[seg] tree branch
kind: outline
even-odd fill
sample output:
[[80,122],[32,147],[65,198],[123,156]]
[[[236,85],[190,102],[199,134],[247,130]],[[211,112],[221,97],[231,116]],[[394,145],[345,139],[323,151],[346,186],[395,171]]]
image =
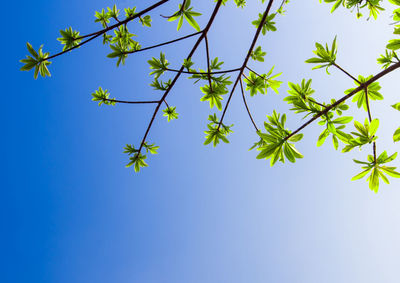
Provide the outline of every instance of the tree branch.
[[346,71],[338,65],[335,63],[333,63],[333,67],[334,66],[340,70],[355,81],[356,82],[359,84],[361,84],[356,78]]
[[256,125],[249,109],[246,101],[245,94],[243,87],[242,79],[240,79],[240,84],[242,96],[244,104],[246,108],[247,112],[254,127],[257,133],[258,131],[259,133],[259,130]]
[[236,79],[231,91],[224,109],[217,129],[219,129],[222,123],[234,92],[236,87],[251,56],[251,54],[254,48],[262,29],[270,10],[272,6],[274,0],[269,0],[269,2],[265,11],[264,12],[263,16],[254,36],[251,44],[249,49],[242,66],[239,71],[239,73]]
[[134,19],[139,17],[144,14],[164,4],[170,0],[162,0],[136,14],[135,15],[115,24],[97,32],[84,36],[87,37],[91,36],[90,38],[86,40],[75,46],[63,51],[44,59],[44,61],[49,60],[64,54],[73,50],[89,42],[110,30],[111,30],[122,25],[127,23]]
[[351,92],[327,107],[322,111],[317,114],[312,118],[297,129],[285,138],[285,141],[289,139],[291,137],[296,134],[309,125],[317,119],[328,112],[333,108],[350,98],[357,93],[362,90],[369,85],[389,73],[399,68],[400,68],[400,62],[397,63],[382,71],[376,75],[366,82],[361,84]]
[[131,54],[140,52],[148,50],[162,46],[174,43],[191,37],[195,36],[199,34],[201,34],[201,30],[200,32],[193,33],[189,35],[182,37],[169,41],[155,45],[144,48],[137,50],[129,51],[124,54]]
[[180,7],[179,11],[175,12],[173,15],[169,16],[160,15],[161,17],[169,19],[170,18],[183,11],[185,5],[187,0],[183,0],[182,4],[181,5],[181,9]]
[[210,64],[210,59],[209,48],[207,35],[204,37],[205,41],[206,54],[207,62],[207,73],[210,89],[212,92],[212,85],[210,71],[211,73]]
[[[140,154],[142,148],[146,140],[153,123],[161,105],[162,101],[164,101],[179,78],[185,68],[182,65],[179,71],[174,78],[166,91],[160,100],[161,102],[156,107],[141,143],[139,148],[137,154]],[[205,28],[198,39],[187,57],[187,60],[191,58],[197,49],[201,42],[207,34],[222,4],[222,0],[218,0],[218,1],[210,18]]]

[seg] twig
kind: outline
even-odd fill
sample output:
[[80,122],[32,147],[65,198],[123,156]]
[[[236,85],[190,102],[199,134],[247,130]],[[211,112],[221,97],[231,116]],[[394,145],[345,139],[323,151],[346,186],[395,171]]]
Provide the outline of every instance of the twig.
[[358,80],[353,76],[338,65],[335,63],[333,63],[333,67],[334,66],[340,70],[355,81],[356,82],[359,84],[361,84],[359,80]]
[[[201,75],[206,75],[211,74],[209,75],[218,74],[223,74],[232,72],[236,72],[240,70],[240,68],[236,68],[234,69],[225,70],[210,72],[203,72],[187,71],[183,71],[180,73],[186,74],[190,74],[192,75],[196,74]],[[175,72],[180,72],[180,70],[167,68],[164,70],[168,71]]]
[[[153,123],[161,105],[162,101],[164,101],[179,78],[182,73],[184,69],[184,66],[182,66],[179,71],[176,75],[160,100],[161,102],[156,107],[141,143],[137,154],[140,154],[142,148],[146,140]],[[201,42],[207,34],[222,4],[223,0],[218,0],[218,1],[210,18],[207,24],[207,25],[198,39],[187,57],[187,60],[191,58],[194,54]]]
[[370,79],[366,82],[361,84],[351,92],[327,107],[322,111],[317,114],[308,121],[301,126],[296,130],[290,134],[285,138],[285,141],[289,139],[291,137],[299,132],[317,119],[328,112],[333,108],[350,98],[357,93],[362,90],[369,85],[389,73],[399,68],[400,68],[400,62],[397,63],[382,71]]
[[185,5],[187,0],[183,0],[182,4],[181,5],[181,9],[180,7],[179,11],[175,12],[173,15],[169,16],[159,15],[164,18],[169,18],[167,19],[171,18],[179,13],[183,11]]
[[[364,89],[365,94],[366,102],[368,117],[369,122],[371,123],[372,119],[372,117],[369,103],[368,90],[368,86],[365,86]],[[373,145],[373,151],[374,161],[376,164],[376,143],[374,140]]]
[[207,73],[210,89],[212,92],[212,84],[210,72],[211,72],[210,65],[210,59],[209,48],[207,35],[204,37],[205,41],[206,52],[207,64]]
[[186,39],[197,35],[201,33],[201,32],[202,31],[198,32],[182,37],[169,41],[155,45],[143,48],[136,50],[125,52],[125,54],[131,54],[140,52],[155,48],[166,45],[170,44]]
[[249,109],[247,104],[244,91],[243,86],[242,79],[240,79],[240,84],[242,96],[244,104],[246,108],[248,114],[253,125],[257,132],[259,132],[259,130],[256,125]]
[[146,13],[169,1],[170,0],[161,0],[155,4],[145,9],[131,17],[128,18],[120,22],[106,28],[97,32],[87,35],[84,37],[89,37],[90,35],[90,38],[84,41],[77,45],[63,51],[51,56],[44,59],[45,60],[43,61],[52,59],[66,53],[71,51],[89,42],[110,30],[111,30],[136,18],[137,18]]

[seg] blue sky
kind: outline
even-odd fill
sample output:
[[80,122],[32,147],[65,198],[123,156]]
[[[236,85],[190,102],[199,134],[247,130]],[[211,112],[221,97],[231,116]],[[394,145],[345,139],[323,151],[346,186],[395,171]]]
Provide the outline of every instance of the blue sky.
[[[5,15],[7,22],[16,22],[8,36],[13,45],[2,46],[7,73],[3,74],[4,118],[2,185],[3,258],[1,282],[119,282],[175,282],[254,282],[372,282],[398,282],[400,275],[399,181],[391,179],[391,186],[382,184],[377,195],[370,191],[365,181],[350,182],[351,177],[361,170],[350,160],[355,157],[364,159],[368,151],[345,154],[335,151],[329,143],[318,149],[315,145],[321,128],[315,124],[304,131],[305,137],[297,147],[306,157],[295,164],[279,164],[272,168],[248,149],[257,139],[237,91],[225,120],[235,125],[230,144],[215,148],[202,146],[208,116],[211,112],[206,103],[201,103],[199,86],[181,79],[167,101],[176,107],[181,118],[168,124],[163,116],[159,116],[148,139],[160,146],[159,154],[148,159],[150,166],[138,174],[124,167],[128,157],[121,150],[126,143],[139,143],[152,113],[152,106],[134,106],[98,107],[91,99],[91,93],[100,86],[109,89],[112,97],[123,99],[153,99],[161,95],[151,90],[147,60],[161,51],[154,50],[130,57],[124,67],[116,68],[114,61],[105,57],[109,50],[97,42],[54,60],[50,68],[53,77],[34,81],[32,73],[20,72],[19,60],[26,55],[26,40],[36,47],[44,43],[44,50],[54,53],[61,49],[58,42],[59,30],[71,26],[85,33],[98,29],[93,17],[94,11],[116,3],[120,8],[136,4],[130,1],[22,1],[6,4],[5,10],[19,12]],[[342,96],[343,91],[353,86],[350,80],[334,69],[329,77],[323,70],[312,71],[303,61],[312,56],[315,41],[330,42],[337,34],[339,43],[338,63],[353,74],[369,75],[381,71],[375,61],[392,35],[388,11],[376,21],[356,20],[355,15],[343,10],[330,15],[330,6],[316,1],[293,1],[287,8],[287,16],[276,19],[278,31],[258,41],[268,53],[265,63],[251,65],[262,73],[274,65],[284,82],[279,95],[272,93],[248,100],[259,126],[272,109],[288,113],[288,106],[282,101],[289,81],[298,82],[303,78],[312,78],[316,96],[322,100]],[[226,69],[240,64],[255,30],[251,24],[264,6],[253,3],[243,10],[229,5],[221,11],[209,36],[212,54],[226,62]],[[392,143],[391,135],[398,126],[398,114],[389,105],[397,102],[399,74],[395,72],[380,81],[385,100],[373,104],[373,115],[381,120],[378,148],[394,152],[399,146]],[[153,12],[154,26],[151,30],[133,28],[143,46],[177,37],[176,23],[166,23],[157,15],[174,11],[179,1],[172,1],[165,8]],[[163,49],[172,66],[179,66],[193,39]],[[204,15],[199,21],[204,24],[212,7],[209,1],[191,1]],[[290,114],[287,121],[291,130],[301,124],[300,117]],[[365,114],[355,109],[352,113],[360,120],[364,120]],[[153,1],[136,1],[139,9]],[[202,47],[198,52],[199,61],[205,57]],[[193,31],[183,26],[181,35]]]

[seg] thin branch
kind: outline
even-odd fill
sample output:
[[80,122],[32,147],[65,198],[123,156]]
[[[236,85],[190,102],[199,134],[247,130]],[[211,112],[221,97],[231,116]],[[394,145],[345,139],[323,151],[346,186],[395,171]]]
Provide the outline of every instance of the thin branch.
[[320,103],[313,99],[309,99],[310,101],[324,108],[328,107],[327,106],[321,103]]
[[[153,123],[161,105],[162,101],[164,101],[179,78],[185,68],[182,65],[179,71],[176,75],[160,100],[161,102],[156,107],[153,114],[142,141],[138,150],[138,154],[140,153],[146,140]],[[198,39],[187,57],[188,61],[194,54],[201,42],[207,34],[222,4],[223,0],[218,0],[218,1],[210,18],[205,28],[202,32],[201,36]]]
[[322,111],[317,114],[285,138],[285,141],[289,139],[291,137],[296,134],[309,125],[317,119],[323,115],[327,113],[333,108],[350,98],[357,93],[362,90],[369,85],[389,73],[399,68],[400,68],[400,62],[397,63],[382,71],[376,75],[366,82],[361,84],[361,85],[356,88],[351,92],[327,107]]
[[210,71],[211,73],[210,64],[210,60],[209,47],[208,42],[207,35],[204,37],[205,41],[206,52],[207,64],[207,73],[210,89],[212,92],[212,85]]
[[164,4],[170,0],[161,0],[155,4],[145,9],[131,17],[128,18],[120,22],[106,28],[97,32],[87,35],[84,37],[89,37],[90,35],[90,38],[84,41],[77,45],[63,51],[44,59],[45,60],[49,60],[64,54],[73,50],[89,42],[110,30],[111,30],[134,19],[139,17],[144,14]]
[[254,127],[257,133],[258,131],[259,133],[259,130],[256,125],[250,111],[246,101],[245,94],[243,87],[242,79],[240,79],[240,84],[242,96],[244,104],[246,108],[247,112]]
[[155,104],[160,102],[158,101],[128,101],[112,99],[103,98],[104,101],[115,102],[115,103],[130,104]]
[[333,67],[334,66],[340,70],[352,79],[359,84],[361,84],[359,80],[358,80],[353,76],[338,65],[335,63],[333,63]]
[[261,20],[261,21],[254,36],[251,44],[249,49],[242,66],[236,79],[231,91],[224,109],[217,129],[219,129],[222,123],[229,105],[232,97],[237,85],[250,58],[258,38],[260,34],[267,17],[272,6],[274,0],[269,0],[269,2]]
[[282,0],[282,1],[278,9],[278,11],[282,9],[284,5],[287,1],[288,0]]
[[169,41],[155,45],[143,48],[136,50],[125,52],[125,54],[131,54],[140,52],[155,48],[166,45],[174,43],[191,37],[196,36],[196,35],[201,34],[201,30],[200,32],[193,33],[189,35],[182,37]]
[[248,77],[243,73],[242,74],[243,78],[244,77],[250,82],[254,85],[256,83],[254,82]]
[[[240,71],[241,68],[237,68],[233,69],[225,70],[210,72],[203,72],[187,71],[183,71],[180,73],[186,74],[190,74],[192,75],[197,74],[202,75],[206,75],[211,74],[209,75],[218,74],[223,74],[227,73]],[[175,72],[180,72],[180,70],[167,68],[164,70],[168,71]]]

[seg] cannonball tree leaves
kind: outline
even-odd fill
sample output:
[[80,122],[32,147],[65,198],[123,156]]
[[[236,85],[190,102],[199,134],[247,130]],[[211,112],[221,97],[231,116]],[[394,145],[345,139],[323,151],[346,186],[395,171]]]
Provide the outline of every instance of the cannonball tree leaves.
[[272,115],[267,117],[269,122],[264,122],[265,133],[261,132],[257,132],[257,133],[263,141],[263,143],[258,143],[257,150],[261,152],[257,155],[257,159],[270,159],[270,165],[273,166],[278,160],[284,163],[286,159],[293,163],[297,160],[295,159],[303,158],[303,155],[295,148],[294,144],[289,142],[296,142],[301,140],[303,136],[302,134],[298,134],[294,135],[287,139],[291,132],[287,129],[285,129],[286,118],[285,114],[281,115],[274,110]]
[[375,159],[373,155],[368,155],[368,158],[366,162],[364,161],[354,160],[354,162],[363,165],[362,168],[364,170],[352,178],[352,180],[356,180],[360,179],[364,177],[370,172],[369,178],[368,176],[367,181],[369,184],[369,188],[377,194],[379,187],[379,179],[382,179],[385,183],[389,184],[389,181],[385,175],[385,174],[392,177],[396,178],[400,178],[400,173],[395,171],[396,167],[391,167],[383,165],[392,161],[397,157],[397,152],[388,157],[386,150]]

